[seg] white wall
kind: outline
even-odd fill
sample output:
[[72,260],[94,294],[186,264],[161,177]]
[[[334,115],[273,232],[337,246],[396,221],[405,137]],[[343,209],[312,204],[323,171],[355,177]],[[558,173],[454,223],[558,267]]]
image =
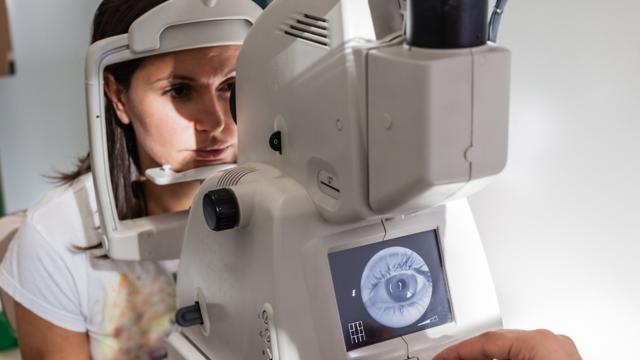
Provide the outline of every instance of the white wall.
[[88,151],[88,137],[85,117],[84,82],[84,55],[90,40],[90,27],[92,15],[99,0],[29,0],[8,0],[8,4],[17,71],[16,77],[0,78],[0,160],[3,190],[6,211],[14,211],[28,207],[42,197],[54,185],[43,179],[42,174],[51,174],[56,170],[70,170],[75,158]]
[[504,174],[486,190],[472,197],[471,202],[490,262],[503,312],[505,326],[519,328],[547,327],[572,336],[579,346],[585,359],[636,359],[640,340],[640,160],[640,2],[634,0],[616,1],[552,0],[510,1],[506,12],[499,42],[513,50],[513,81],[509,163]]

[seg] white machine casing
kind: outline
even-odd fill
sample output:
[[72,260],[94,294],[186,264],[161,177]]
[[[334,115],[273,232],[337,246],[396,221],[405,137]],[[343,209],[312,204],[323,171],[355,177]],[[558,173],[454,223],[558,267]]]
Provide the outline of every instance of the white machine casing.
[[[378,7],[371,11],[368,0],[335,1],[281,0],[271,4],[246,38],[238,64],[238,122],[250,122],[251,126],[239,126],[239,163],[258,162],[273,165],[303,185],[326,220],[333,222],[347,222],[376,217],[405,214],[466,196],[480,189],[505,168],[507,156],[509,80],[510,56],[508,50],[494,45],[458,50],[434,50],[408,47],[392,35],[377,41],[374,29],[386,26],[389,17],[374,18],[368,14],[394,13],[401,17],[397,2],[371,2]],[[318,184],[320,172],[333,178],[333,187],[340,189],[339,195],[327,196]],[[269,149],[267,140],[274,131],[282,131],[283,155]],[[323,33],[315,27],[294,25],[300,19],[328,29]]]
[[188,212],[175,213],[122,221],[118,215],[111,180],[105,116],[104,69],[110,65],[144,57],[182,50],[221,45],[240,45],[261,11],[260,7],[250,0],[168,0],[137,19],[126,34],[105,39],[92,44],[88,51],[86,63],[86,87],[91,153],[91,166],[103,232],[103,244],[110,258],[120,260],[151,260],[174,259],[179,257]]
[[[271,167],[258,164],[246,164],[241,167],[252,170],[237,185],[231,186],[241,204],[242,223],[238,229],[212,234],[206,223],[201,206],[194,206],[191,212],[178,277],[178,307],[200,302],[205,324],[182,329],[170,337],[170,359],[234,359],[317,360],[328,359],[397,360],[411,358],[428,359],[445,346],[483,331],[501,328],[501,319],[491,277],[474,221],[466,200],[459,200],[411,215],[382,221],[374,220],[343,224],[329,224],[322,218],[305,190],[300,184]],[[328,261],[328,254],[338,251],[397,238],[403,235],[437,229],[454,319],[452,323],[347,352],[343,340],[337,302]],[[195,199],[196,204],[209,190],[229,185],[215,175],[205,182]],[[261,314],[266,311],[269,320],[266,324]]]
[[[493,44],[467,49],[438,50],[407,47],[400,32],[389,23],[403,24],[397,2],[357,0],[277,0],[266,9],[247,36],[238,61],[238,97],[239,167],[207,178],[194,199],[187,226],[178,276],[178,308],[199,303],[204,324],[181,329],[169,338],[170,359],[375,360],[428,359],[449,344],[487,330],[501,328],[501,318],[490,272],[466,197],[486,185],[506,165],[507,149],[510,51]],[[436,230],[453,320],[443,325],[349,351],[346,350],[328,256],[338,252],[430,230]],[[237,197],[240,219],[237,228],[214,233],[207,224],[202,207],[203,198],[213,189],[230,188]],[[269,148],[269,138],[280,131],[282,154]]]

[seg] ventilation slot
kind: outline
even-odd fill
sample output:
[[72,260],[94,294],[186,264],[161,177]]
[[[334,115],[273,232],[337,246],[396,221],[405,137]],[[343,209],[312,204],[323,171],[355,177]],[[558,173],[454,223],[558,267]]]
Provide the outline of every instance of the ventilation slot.
[[325,47],[329,47],[330,42],[329,37],[329,29],[328,20],[313,15],[305,14],[300,14],[302,15],[295,16],[289,19],[283,26],[283,31],[286,35],[300,39]]
[[239,168],[234,168],[225,172],[218,180],[217,184],[218,188],[224,188],[233,186],[238,184],[243,177],[247,175],[258,171],[257,169],[248,167],[237,167]]

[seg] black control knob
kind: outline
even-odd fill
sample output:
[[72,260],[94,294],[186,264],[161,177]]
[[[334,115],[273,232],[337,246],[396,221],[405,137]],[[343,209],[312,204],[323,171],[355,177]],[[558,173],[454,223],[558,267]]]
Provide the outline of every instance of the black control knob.
[[175,315],[176,323],[183,327],[188,327],[196,325],[201,325],[204,323],[200,307],[197,301],[194,305],[188,306],[178,309]]
[[269,139],[269,145],[272,150],[277,152],[282,155],[282,135],[281,131],[277,131],[272,134],[271,135]]
[[209,191],[203,198],[203,211],[206,222],[210,229],[214,231],[222,231],[234,228],[239,224],[240,215],[240,211],[238,202],[234,192],[231,189],[225,188]]

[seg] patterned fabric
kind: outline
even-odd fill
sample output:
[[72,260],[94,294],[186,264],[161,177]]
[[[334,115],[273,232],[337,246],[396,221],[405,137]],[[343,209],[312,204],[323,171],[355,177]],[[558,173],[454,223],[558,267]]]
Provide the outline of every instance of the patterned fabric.
[[172,328],[175,305],[175,284],[172,274],[177,267],[177,262],[125,261],[97,258],[103,253],[82,251],[76,249],[96,244],[100,241],[99,222],[91,178],[88,174],[71,185],[54,190],[40,204],[29,210],[23,224],[13,240],[0,267],[0,287],[21,304],[40,317],[67,330],[88,333],[92,359],[159,359],[165,357],[164,339]]

